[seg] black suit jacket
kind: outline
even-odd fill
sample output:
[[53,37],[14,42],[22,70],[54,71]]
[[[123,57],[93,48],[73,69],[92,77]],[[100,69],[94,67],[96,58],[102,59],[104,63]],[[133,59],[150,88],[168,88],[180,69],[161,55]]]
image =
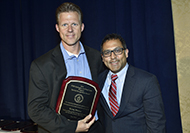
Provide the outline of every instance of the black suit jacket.
[[[165,121],[166,123],[164,112],[164,108],[160,91],[159,84],[156,77],[153,75],[149,73],[142,70],[136,68],[130,65],[127,72],[125,80],[124,85],[121,101],[119,110],[115,117],[114,118],[103,95],[102,93],[100,99],[100,104],[98,107],[98,113],[99,119],[105,129],[105,133],[165,133]],[[99,76],[100,82],[100,88],[103,88],[106,77],[108,73],[108,69]]]
[[[77,125],[77,122],[70,121],[68,120],[63,116],[56,113],[55,110],[57,100],[61,86],[62,82],[65,78],[67,74],[65,63],[60,49],[60,45],[56,46],[56,47],[32,62],[30,70],[29,90],[28,99],[28,113],[31,119],[39,125],[38,132],[65,133],[74,133]],[[93,81],[98,82],[98,75],[101,71],[102,65],[101,57],[99,51],[98,51],[87,46],[84,46],[84,47],[89,65]]]

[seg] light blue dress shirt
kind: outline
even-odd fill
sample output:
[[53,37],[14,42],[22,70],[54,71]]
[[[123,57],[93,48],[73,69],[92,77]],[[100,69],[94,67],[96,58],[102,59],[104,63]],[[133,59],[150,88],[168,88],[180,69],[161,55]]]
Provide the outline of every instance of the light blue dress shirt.
[[[91,72],[89,66],[85,52],[84,48],[81,42],[80,43],[80,47],[81,47],[80,51],[78,55],[75,55],[65,50],[65,48],[63,46],[61,41],[60,46],[61,50],[65,63],[67,71],[67,75],[66,78],[70,76],[78,76],[87,78],[91,80],[92,80]],[[97,110],[95,114],[96,120],[98,120],[97,112]]]
[[[116,98],[117,96],[117,101],[120,107],[120,104],[122,95],[123,87],[126,75],[126,73],[128,69],[129,66],[127,62],[125,66],[120,72],[116,73],[118,77],[115,82],[116,82],[117,87],[117,91]],[[110,70],[107,75],[107,77],[105,81],[104,86],[102,90],[102,93],[107,102],[109,107],[110,107],[109,101],[109,97],[108,96],[111,83],[111,75],[113,74]]]
[[91,80],[92,80],[91,72],[89,66],[85,52],[84,48],[81,42],[80,43],[80,47],[81,47],[80,51],[78,55],[75,55],[65,50],[65,49],[62,44],[62,41],[60,44],[61,51],[63,55],[67,71],[67,76],[65,77],[74,76],[78,76],[87,78]]

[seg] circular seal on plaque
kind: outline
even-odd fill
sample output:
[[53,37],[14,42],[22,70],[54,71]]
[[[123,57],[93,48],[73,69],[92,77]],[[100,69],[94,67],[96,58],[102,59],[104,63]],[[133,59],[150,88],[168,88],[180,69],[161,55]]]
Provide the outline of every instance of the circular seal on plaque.
[[78,95],[75,95],[74,99],[76,103],[81,103],[84,99],[84,97],[80,94],[76,94]]

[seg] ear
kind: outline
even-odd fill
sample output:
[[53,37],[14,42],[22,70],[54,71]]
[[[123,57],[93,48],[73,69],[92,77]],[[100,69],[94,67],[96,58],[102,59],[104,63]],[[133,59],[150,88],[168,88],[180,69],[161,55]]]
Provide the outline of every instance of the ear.
[[55,27],[57,31],[58,33],[59,31],[59,27],[57,23],[55,26]]
[[127,48],[125,51],[126,58],[128,58],[128,56],[129,50]]
[[81,33],[83,31],[85,26],[84,27],[84,23],[82,23],[81,28]]
[[104,62],[104,58],[102,54],[101,55],[103,63]]

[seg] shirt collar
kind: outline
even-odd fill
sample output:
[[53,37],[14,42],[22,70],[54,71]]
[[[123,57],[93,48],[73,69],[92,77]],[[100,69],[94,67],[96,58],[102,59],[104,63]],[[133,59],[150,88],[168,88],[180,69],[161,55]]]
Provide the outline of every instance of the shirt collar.
[[66,50],[65,49],[62,44],[62,42],[60,42],[60,45],[61,51],[65,60],[68,61],[66,60],[70,60],[76,57],[77,58],[82,54],[86,53],[85,52],[84,48],[81,42],[79,42],[81,50],[80,48],[80,51],[78,55],[74,55],[74,54],[69,52]]
[[125,75],[127,70],[128,70],[129,65],[127,62],[125,66],[121,71],[117,72],[119,73],[114,73],[109,70],[109,72],[107,76],[108,76],[107,80],[108,79],[109,86],[111,83],[111,75],[113,74],[117,74],[118,78],[115,80],[123,80],[125,79],[121,77],[124,75]]

